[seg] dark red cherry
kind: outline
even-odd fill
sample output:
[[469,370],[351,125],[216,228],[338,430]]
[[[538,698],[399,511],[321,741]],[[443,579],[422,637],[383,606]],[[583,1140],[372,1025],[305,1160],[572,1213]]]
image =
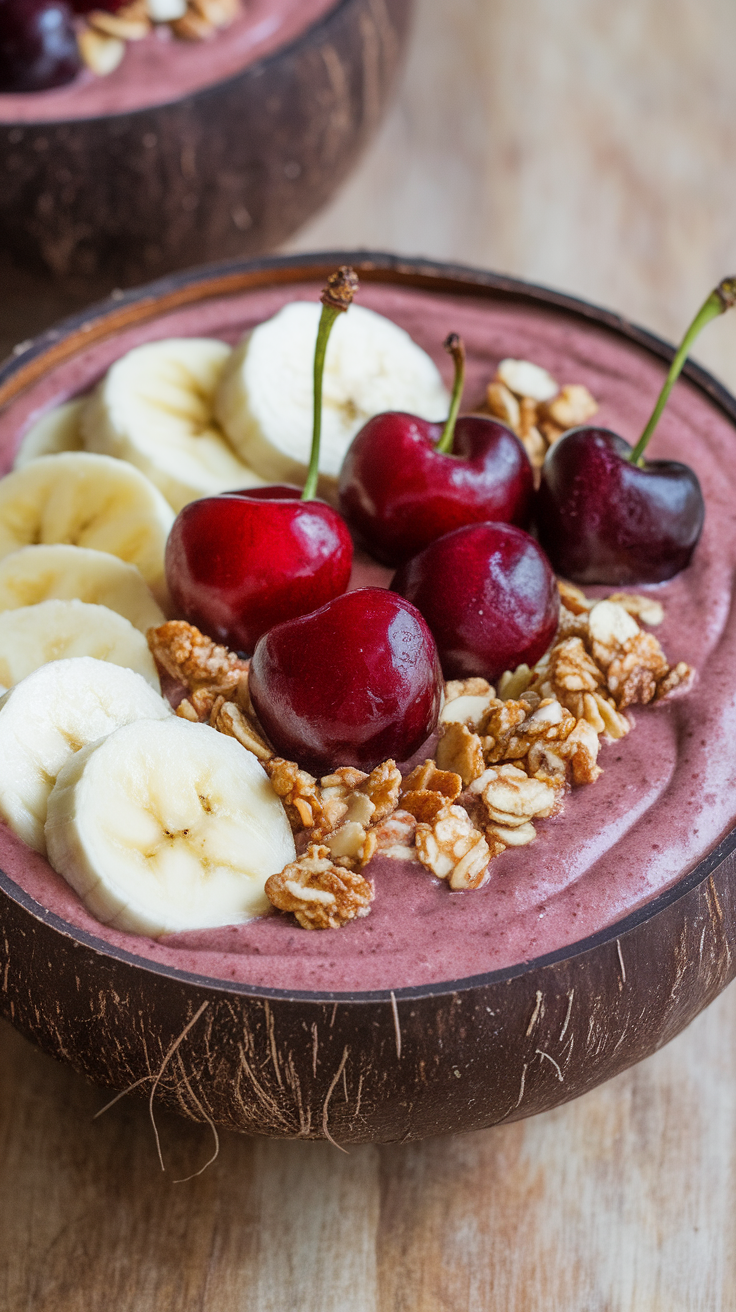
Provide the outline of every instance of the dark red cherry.
[[481,676],[491,680],[522,663],[535,664],[551,643],[559,621],[559,596],[553,572],[541,548],[527,533],[513,526],[487,523],[463,527],[432,543],[396,572],[390,588],[413,603],[424,616],[435,638],[445,679]]
[[546,454],[537,497],[536,518],[539,537],[557,571],[575,582],[623,586],[662,582],[688,566],[703,527],[705,508],[699,482],[694,471],[682,463],[665,460],[646,461],[645,451],[694,340],[705,325],[736,303],[736,276],[722,280],[699,309],[678,348],[649,421],[635,447],[610,430],[587,426],[569,431]]
[[63,85],[73,80],[81,66],[71,8],[64,0],[0,0],[0,93],[40,91]]
[[353,549],[348,530],[337,511],[319,500],[301,500],[301,488],[271,486],[199,499],[186,506],[176,518],[167,543],[165,561],[168,587],[177,612],[210,636],[241,652],[252,653],[259,638],[274,625],[319,607],[346,589],[351,573]]
[[701,534],[706,507],[695,471],[683,464],[665,460],[647,461],[642,468],[630,462],[631,446],[617,434],[601,428],[583,427],[569,431],[550,448],[543,467],[536,514],[539,539],[558,573],[577,583],[623,586],[660,582],[673,576],[688,565]]
[[94,10],[103,10],[111,13],[115,13],[127,3],[131,0],[96,0],[71,0],[72,7],[77,14],[86,14]]
[[374,557],[389,565],[401,564],[437,538],[465,524],[490,520],[528,525],[533,495],[533,472],[527,455],[517,436],[498,421],[479,415],[456,416],[462,392],[464,356],[461,340],[453,333],[444,344],[455,356],[456,374],[450,418],[444,426],[401,412],[386,412],[370,419],[351,444],[342,467],[339,484],[339,507],[353,530]]
[[383,759],[407,760],[436,728],[442,698],[442,676],[433,637],[421,615],[406,600],[383,588],[362,588],[338,597],[315,612],[273,627],[258,643],[250,666],[249,691],[259,719],[277,752],[319,776],[345,764],[369,771]]

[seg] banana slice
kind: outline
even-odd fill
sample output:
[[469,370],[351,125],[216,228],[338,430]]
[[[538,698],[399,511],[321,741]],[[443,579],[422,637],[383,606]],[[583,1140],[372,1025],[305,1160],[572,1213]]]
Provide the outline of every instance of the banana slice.
[[33,605],[51,599],[77,600],[108,607],[125,618],[145,635],[148,628],[161,626],[165,619],[139,570],[107,552],[63,544],[26,546],[0,560],[0,612]]
[[4,613],[0,625],[0,678],[7,687],[13,686],[44,664],[66,658],[87,656],[135,670],[160,694],[160,681],[145,636],[126,619],[109,608],[76,600],[52,599]]
[[294,842],[285,811],[257,759],[234,740],[205,726],[174,717],[163,724],[142,719],[81,750],[61,771],[49,799],[45,833],[50,863],[75,889],[90,912],[102,922],[130,932],[154,935],[244,922],[269,910],[264,887],[267,878],[295,858]]
[[41,667],[5,694],[0,701],[0,816],[25,843],[38,852],[45,853],[44,827],[49,794],[60,770],[75,752],[137,718],[164,720],[173,715],[170,707],[139,674],[119,666],[87,656],[56,661]]
[[264,482],[234,454],[213,417],[214,391],[232,348],[214,338],[167,339],[137,347],[115,362],[88,401],[80,421],[86,449],[126,459],[142,470],[160,490],[176,511],[195,498],[229,489],[251,487]]
[[83,446],[80,424],[81,413],[86,402],[86,397],[67,402],[48,411],[28,429],[22,440],[14,462],[14,468],[19,468],[41,456],[81,450]]
[[[312,432],[313,382],[313,358],[321,305],[309,302],[293,302],[248,334],[234,351],[221,376],[214,410],[237,453],[266,479],[302,483],[306,476]],[[435,421],[446,417],[449,399],[433,360],[403,330],[383,316],[357,305],[336,320],[327,348],[323,388],[323,410],[320,464],[323,494],[332,492],[349,443],[368,419],[383,410],[404,410]]]
[[159,600],[165,601],[164,549],[174,516],[163,496],[141,472],[121,460],[82,451],[38,458],[0,480],[0,559],[29,544],[65,543],[104,551],[136,566]]

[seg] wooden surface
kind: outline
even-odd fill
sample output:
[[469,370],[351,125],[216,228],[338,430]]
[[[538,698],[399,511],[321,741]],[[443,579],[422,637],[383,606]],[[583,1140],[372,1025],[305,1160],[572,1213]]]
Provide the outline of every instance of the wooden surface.
[[[645,1063],[565,1108],[517,1125],[405,1147],[353,1149],[348,1156],[324,1145],[257,1141],[222,1135],[220,1158],[198,1180],[173,1184],[206,1162],[212,1146],[206,1129],[159,1117],[167,1171],[162,1177],[146,1108],[129,1100],[92,1122],[105,1097],[0,1025],[0,1308],[7,1312],[285,1312],[666,1312],[729,1312],[736,1307],[735,1181],[736,1177],[736,993],[732,987],[675,1042]],[[736,270],[736,80],[733,76],[736,11],[728,0],[463,0],[420,0],[414,47],[399,102],[377,143],[339,199],[291,247],[367,244],[485,264],[577,291],[674,336],[718,276]],[[18,281],[2,312],[2,333],[8,344],[40,326],[64,306],[32,302]],[[712,326],[698,354],[736,388],[736,317]]]

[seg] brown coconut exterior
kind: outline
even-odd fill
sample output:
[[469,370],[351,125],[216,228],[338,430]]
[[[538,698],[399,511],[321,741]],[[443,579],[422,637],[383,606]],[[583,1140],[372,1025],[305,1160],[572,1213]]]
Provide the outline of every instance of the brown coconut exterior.
[[[103,1085],[119,1091],[135,1086],[155,1102],[196,1120],[244,1132],[282,1137],[329,1138],[336,1143],[404,1141],[519,1119],[568,1101],[646,1057],[680,1032],[736,975],[736,829],[677,884],[618,923],[557,953],[482,976],[390,992],[321,994],[253,988],[185,974],[115,950],[43,909],[0,872],[0,1012],[43,1049]],[[75,317],[39,338],[0,371],[0,405],[8,401],[51,367],[95,341],[175,307],[254,287],[322,279],[340,263],[352,263],[362,279],[514,301],[604,325],[665,360],[672,349],[646,332],[597,307],[498,275],[388,256],[340,252],[321,256],[263,260],[180,274]],[[700,367],[688,364],[686,375],[736,423],[736,401]]]
[[74,288],[80,281],[100,295],[115,287],[130,286],[172,270],[234,255],[252,255],[281,244],[331,196],[353,166],[378,125],[393,86],[407,37],[413,0],[341,0],[329,14],[289,46],[228,79],[170,103],[133,112],[79,120],[0,125],[0,244],[19,266]]

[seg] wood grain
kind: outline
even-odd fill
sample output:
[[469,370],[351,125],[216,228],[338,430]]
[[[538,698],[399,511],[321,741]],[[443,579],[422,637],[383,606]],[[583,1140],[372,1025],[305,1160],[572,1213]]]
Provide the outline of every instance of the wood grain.
[[[197,1180],[175,1186],[171,1180],[199,1168],[212,1151],[209,1130],[160,1116],[167,1173],[161,1176],[146,1107],[129,1100],[92,1122],[105,1097],[0,1024],[0,1307],[14,1312],[284,1312],[695,1312],[736,1310],[735,1162],[736,1158],[736,993],[732,987],[681,1036],[652,1058],[576,1102],[532,1120],[462,1137],[391,1148],[353,1148],[348,1157],[325,1145],[255,1141],[224,1134],[219,1161]],[[736,265],[736,82],[732,73],[736,10],[730,0],[515,0],[420,0],[413,52],[401,97],[382,134],[341,196],[292,245],[301,249],[362,243],[495,266],[597,299],[674,336],[710,283]],[[0,322],[8,345],[48,322],[65,306],[37,303],[20,283]],[[736,320],[712,326],[699,355],[736,387]]]

